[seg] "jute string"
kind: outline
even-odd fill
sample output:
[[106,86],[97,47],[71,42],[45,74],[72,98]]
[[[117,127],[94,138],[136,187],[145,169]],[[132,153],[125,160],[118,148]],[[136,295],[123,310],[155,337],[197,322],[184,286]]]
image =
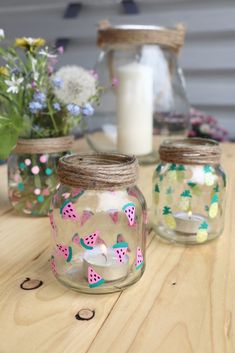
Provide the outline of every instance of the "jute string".
[[59,178],[61,183],[74,187],[80,187],[85,189],[102,190],[113,188],[120,188],[135,184],[137,179],[138,163],[136,157],[120,154],[110,154],[79,154],[70,156],[62,157],[59,162],[58,172]]
[[101,21],[98,31],[97,42],[98,47],[103,47],[106,45],[115,46],[126,45],[128,48],[128,45],[135,45],[156,44],[164,46],[170,48],[178,53],[180,49],[184,43],[185,34],[186,30],[184,24],[179,24],[174,28],[165,28],[163,27],[149,28],[145,26],[138,28],[131,28],[123,26],[117,27],[111,27],[107,21]]
[[72,148],[74,139],[73,136],[65,136],[61,137],[50,138],[28,139],[22,139],[18,140],[17,144],[13,152],[18,154],[23,153],[35,154],[46,153],[52,153],[70,151]]
[[195,138],[190,139],[176,140],[167,140],[162,143],[159,150],[160,158],[163,161],[171,163],[182,164],[193,164],[197,165],[210,164],[214,165],[220,163],[221,151],[218,142],[209,139]]

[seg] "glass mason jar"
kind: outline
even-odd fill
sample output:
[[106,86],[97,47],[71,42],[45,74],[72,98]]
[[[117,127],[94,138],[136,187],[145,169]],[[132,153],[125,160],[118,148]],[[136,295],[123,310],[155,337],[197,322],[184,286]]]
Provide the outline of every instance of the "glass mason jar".
[[145,270],[145,251],[146,205],[145,200],[141,192],[135,184],[136,180],[137,164],[136,158],[118,154],[83,154],[64,157],[60,160],[58,172],[61,183],[53,200],[50,216],[53,238],[53,243],[51,261],[51,268],[57,279],[67,286],[81,292],[90,293],[106,293],[119,291],[129,286],[139,280]]
[[15,210],[20,213],[35,216],[44,216],[48,214],[52,197],[55,192],[58,181],[57,170],[58,160],[72,149],[73,136],[67,136],[66,137],[39,139],[35,139],[19,140],[16,147],[8,159],[8,192],[10,201]]
[[178,66],[178,53],[184,42],[185,28],[179,25],[175,29],[171,29],[151,26],[123,26],[100,28],[98,32],[98,45],[101,49],[95,68],[101,84],[104,88],[100,105],[96,108],[95,117],[87,118],[86,135],[89,143],[95,151],[117,151],[124,153],[137,155],[140,162],[145,163],[153,162],[156,156],[153,152],[153,133],[165,136],[186,137],[189,124],[189,105],[186,97],[182,72]]
[[226,176],[220,164],[220,148],[216,141],[206,139],[194,138],[193,139],[175,140],[164,141],[160,148],[159,152],[161,161],[157,166],[153,178],[153,198],[152,221],[157,234],[170,241],[188,244],[193,244],[204,243],[217,237],[222,233],[224,226],[225,200]]

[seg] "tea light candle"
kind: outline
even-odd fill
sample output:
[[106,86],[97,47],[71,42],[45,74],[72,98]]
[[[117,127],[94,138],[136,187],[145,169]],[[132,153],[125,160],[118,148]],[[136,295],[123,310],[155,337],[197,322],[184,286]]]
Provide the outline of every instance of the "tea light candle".
[[175,229],[176,231],[188,234],[196,234],[198,230],[201,223],[207,220],[206,219],[206,218],[199,214],[194,214],[191,212],[185,213],[187,212],[179,212],[174,214],[174,218],[176,222],[176,227]]
[[83,272],[85,277],[87,278],[88,270],[89,265],[103,278],[107,281],[113,281],[127,276],[128,272],[129,263],[129,259],[128,255],[125,255],[123,263],[120,263],[117,258],[113,249],[112,248],[108,248],[103,244],[100,246],[98,246],[91,250],[85,251],[83,259]]
[[153,116],[153,74],[151,68],[142,64],[136,62],[120,67],[117,71],[117,75],[119,83],[117,91],[117,143],[118,151],[123,153],[139,155],[146,155],[152,152]]

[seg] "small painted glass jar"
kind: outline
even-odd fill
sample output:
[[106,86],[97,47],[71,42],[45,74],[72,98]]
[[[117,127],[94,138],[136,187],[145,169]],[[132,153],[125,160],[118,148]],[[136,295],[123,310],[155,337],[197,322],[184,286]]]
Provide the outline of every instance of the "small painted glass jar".
[[20,213],[35,216],[44,216],[48,214],[52,197],[55,192],[58,181],[57,173],[56,172],[59,159],[70,151],[72,147],[73,139],[72,135],[64,137],[39,139],[23,139],[19,140],[15,149],[11,154],[8,160],[8,192],[10,201],[15,210]]
[[152,219],[153,225],[156,231],[160,236],[173,242],[192,244],[204,243],[217,237],[222,233],[224,226],[225,200],[226,176],[220,164],[220,148],[216,141],[206,139],[194,138],[193,139],[175,140],[166,140],[160,147],[159,153],[161,161],[157,166],[153,178],[153,194]]
[[60,282],[78,291],[88,293],[105,293],[119,291],[138,281],[144,272],[145,264],[145,239],[146,217],[146,205],[145,200],[141,192],[135,184],[137,176],[137,163],[136,158],[117,154],[92,154],[67,156],[60,160],[58,172],[61,184],[53,200],[53,208],[50,215],[53,237],[51,264],[52,271]]

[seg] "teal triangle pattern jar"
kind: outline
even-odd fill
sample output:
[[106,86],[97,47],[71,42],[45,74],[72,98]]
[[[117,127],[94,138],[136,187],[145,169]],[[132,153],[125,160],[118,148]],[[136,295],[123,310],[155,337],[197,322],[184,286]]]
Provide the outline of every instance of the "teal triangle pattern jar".
[[226,179],[226,175],[220,164],[220,148],[216,141],[207,139],[193,138],[194,139],[172,140],[167,140],[163,142],[159,149],[160,161],[155,170],[153,177],[153,182],[152,223],[155,230],[158,235],[172,242],[191,244],[205,243],[221,235],[224,227]]
[[139,280],[144,272],[146,260],[145,255],[146,233],[146,205],[144,197],[136,185],[138,164],[135,157],[119,154],[80,154],[61,158],[59,164],[58,173],[60,181],[60,185],[53,199],[50,220],[52,228],[52,245],[51,268],[57,279],[65,285],[80,292],[97,294],[114,292],[122,290]]

